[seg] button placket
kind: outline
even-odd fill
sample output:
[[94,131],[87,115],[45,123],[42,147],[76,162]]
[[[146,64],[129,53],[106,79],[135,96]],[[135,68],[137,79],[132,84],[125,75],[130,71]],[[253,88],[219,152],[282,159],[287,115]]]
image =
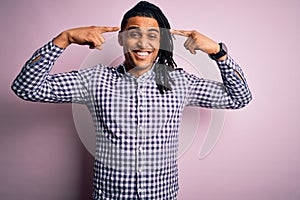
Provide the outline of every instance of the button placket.
[[144,83],[140,81],[141,82],[137,82],[137,86],[138,106],[138,117],[137,136],[137,146],[136,150],[137,158],[137,166],[136,171],[138,180],[137,181],[137,187],[139,196],[142,197],[144,192],[144,186],[143,181],[144,183],[143,176],[143,165],[144,165],[143,161],[145,160],[144,155],[144,147],[145,141],[144,136],[145,132],[144,129],[145,129],[144,125],[145,119],[144,119],[146,108],[144,104],[146,102],[145,98],[146,96],[144,93],[143,85]]
[[141,155],[139,151],[139,149],[141,141],[141,133],[140,126],[141,128],[141,123],[142,117],[141,119],[142,106],[141,87],[141,83],[139,79],[136,80],[137,90],[137,94],[136,92],[137,98],[137,118],[136,137],[136,150],[135,148],[136,154],[136,165],[135,169],[137,176],[137,182],[136,188],[137,186],[137,192],[140,197],[142,189],[141,170]]

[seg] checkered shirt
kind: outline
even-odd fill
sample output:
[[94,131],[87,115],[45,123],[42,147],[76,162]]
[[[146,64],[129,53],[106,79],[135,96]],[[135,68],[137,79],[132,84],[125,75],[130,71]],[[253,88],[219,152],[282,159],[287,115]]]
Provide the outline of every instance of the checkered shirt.
[[178,190],[178,173],[177,164],[178,142],[178,132],[182,113],[185,106],[199,106],[208,108],[235,109],[245,106],[252,98],[241,69],[229,55],[226,61],[217,61],[224,83],[203,79],[187,73],[183,70],[174,70],[169,73],[174,82],[172,90],[161,94],[158,89],[155,80],[155,73],[152,69],[137,78],[125,71],[123,65],[116,67],[108,67],[100,64],[90,68],[58,74],[49,74],[54,63],[64,50],[50,42],[35,52],[31,59],[26,63],[13,83],[12,88],[17,95],[25,100],[42,102],[59,103],[67,103],[72,102],[86,104],[93,118],[96,132],[96,148],[94,168],[94,190],[93,195],[94,199],[137,199],[154,200],[176,199]]

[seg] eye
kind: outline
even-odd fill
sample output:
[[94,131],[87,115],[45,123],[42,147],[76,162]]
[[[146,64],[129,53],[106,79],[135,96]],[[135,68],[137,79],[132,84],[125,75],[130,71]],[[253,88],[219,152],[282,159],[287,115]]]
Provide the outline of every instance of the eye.
[[129,33],[129,37],[132,38],[136,39],[141,37],[141,34],[135,31],[130,31]]
[[148,37],[150,40],[154,40],[158,38],[158,34],[154,33],[152,33],[148,35]]

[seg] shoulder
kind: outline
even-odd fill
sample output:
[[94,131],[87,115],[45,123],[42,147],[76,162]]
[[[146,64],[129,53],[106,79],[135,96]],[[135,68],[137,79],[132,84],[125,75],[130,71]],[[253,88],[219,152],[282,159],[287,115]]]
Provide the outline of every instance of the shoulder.
[[117,71],[115,67],[108,66],[101,64],[97,64],[97,65],[90,67],[84,68],[79,70],[79,73],[86,74],[97,74],[99,75],[103,73],[108,74],[112,74],[117,72]]
[[184,81],[193,82],[202,78],[195,76],[195,75],[188,72],[181,68],[176,68],[178,69],[175,69],[169,72],[170,76],[173,80],[175,82],[182,80]]
[[92,80],[106,80],[113,79],[119,76],[119,72],[118,72],[116,67],[108,66],[101,64],[94,65],[96,66],[81,69],[77,72],[83,77],[91,81]]

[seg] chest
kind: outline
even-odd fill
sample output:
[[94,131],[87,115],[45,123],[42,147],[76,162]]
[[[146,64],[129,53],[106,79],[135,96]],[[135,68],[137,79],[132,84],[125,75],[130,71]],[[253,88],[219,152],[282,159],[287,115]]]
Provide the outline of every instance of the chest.
[[184,96],[181,90],[174,89],[163,94],[160,93],[154,80],[140,81],[136,81],[136,79],[117,79],[110,82],[97,85],[93,93],[95,101],[95,108],[96,114],[99,119],[98,121],[103,123],[98,125],[105,126],[105,127],[115,133],[122,132],[135,132],[138,127],[142,127],[150,132],[159,132],[165,127],[171,124],[175,124],[179,122],[184,105]]

